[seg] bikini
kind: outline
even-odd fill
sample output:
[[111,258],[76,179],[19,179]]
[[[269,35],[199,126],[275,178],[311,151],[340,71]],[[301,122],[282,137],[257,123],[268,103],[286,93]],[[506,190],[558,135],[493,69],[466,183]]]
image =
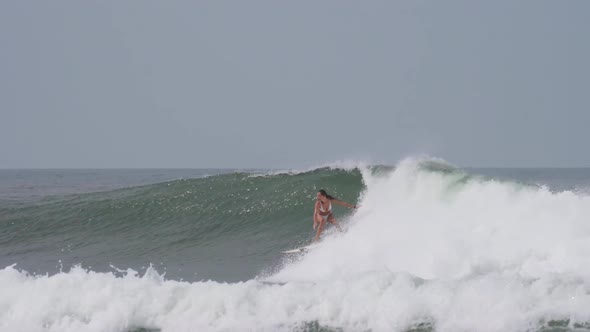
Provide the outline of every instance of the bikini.
[[329,204],[328,209],[327,211],[323,209],[323,205],[321,201],[320,202],[319,211],[324,213],[329,212],[331,212],[326,215],[321,215],[320,213],[320,216],[326,220],[327,220],[328,216],[330,216],[332,209],[332,205],[330,200]]

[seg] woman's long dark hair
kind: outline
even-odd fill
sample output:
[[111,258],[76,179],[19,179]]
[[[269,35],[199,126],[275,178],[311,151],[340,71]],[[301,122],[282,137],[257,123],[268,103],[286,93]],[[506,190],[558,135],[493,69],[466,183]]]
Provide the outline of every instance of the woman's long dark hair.
[[327,193],[324,189],[322,189],[317,192],[331,200],[335,199],[334,197],[328,194]]

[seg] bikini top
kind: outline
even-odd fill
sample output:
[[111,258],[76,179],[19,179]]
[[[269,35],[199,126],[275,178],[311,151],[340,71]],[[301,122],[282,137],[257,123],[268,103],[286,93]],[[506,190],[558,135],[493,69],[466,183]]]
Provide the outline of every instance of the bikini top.
[[321,200],[320,202],[319,211],[322,212],[331,212],[332,208],[331,200],[329,203],[328,209],[327,211],[323,209],[323,205]]

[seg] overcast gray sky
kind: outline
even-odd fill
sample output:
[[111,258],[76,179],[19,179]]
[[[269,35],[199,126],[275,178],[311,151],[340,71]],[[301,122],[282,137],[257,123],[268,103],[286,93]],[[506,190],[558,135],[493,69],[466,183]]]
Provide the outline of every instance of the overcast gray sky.
[[299,168],[344,159],[392,163],[406,156],[428,154],[462,166],[590,166],[590,0],[546,1],[340,1],[137,1],[35,1],[7,0],[0,3],[0,168],[205,167]]

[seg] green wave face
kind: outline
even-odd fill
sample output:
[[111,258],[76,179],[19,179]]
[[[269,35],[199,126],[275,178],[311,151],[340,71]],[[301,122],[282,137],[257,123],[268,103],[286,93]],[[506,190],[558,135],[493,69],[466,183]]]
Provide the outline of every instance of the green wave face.
[[[109,270],[111,266],[142,269],[151,263],[167,270],[168,276],[189,279],[244,280],[252,277],[271,262],[280,260],[279,251],[308,242],[312,236],[312,211],[317,190],[324,189],[334,196],[346,201],[355,202],[363,188],[360,172],[324,168],[300,174],[254,175],[246,173],[235,173],[196,179],[182,180],[99,193],[75,195],[60,199],[24,206],[1,209],[0,214],[4,230],[0,238],[0,246],[8,253],[0,263],[7,265],[14,263],[30,272],[54,272],[62,266],[66,267],[80,263],[95,270]],[[347,211],[337,211],[337,217],[344,217]]]

